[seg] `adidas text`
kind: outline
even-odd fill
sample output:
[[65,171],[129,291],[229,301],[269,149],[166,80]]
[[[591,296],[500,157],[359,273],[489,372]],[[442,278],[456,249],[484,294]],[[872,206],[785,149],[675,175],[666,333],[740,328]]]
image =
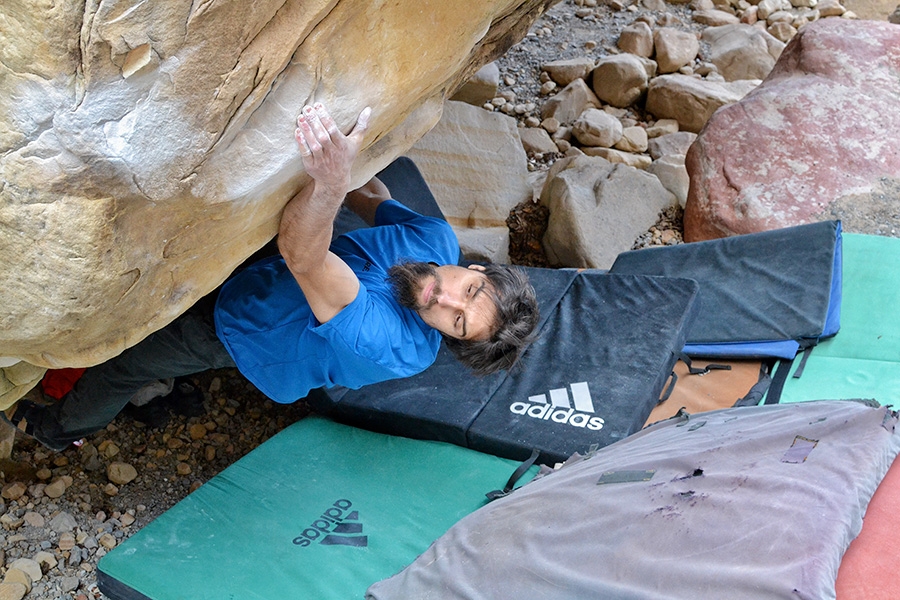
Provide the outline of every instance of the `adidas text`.
[[[368,545],[366,536],[342,534],[361,534],[362,526],[358,522],[358,513],[354,511],[348,513],[352,506],[352,501],[345,499],[338,499],[296,537],[292,540],[293,544],[303,547],[307,547],[315,541],[327,545],[340,545],[363,546]],[[354,521],[350,523],[344,521]]]
[[602,417],[591,415],[595,412],[587,381],[570,384],[571,394],[571,399],[566,388],[553,389],[549,391],[550,399],[549,404],[546,395],[540,394],[528,397],[528,402],[517,401],[511,404],[509,409],[512,413],[542,420],[598,431],[602,429],[605,423]]
[[576,427],[585,427],[591,430],[598,431],[602,429],[605,423],[604,418],[576,412],[573,408],[553,410],[553,406],[546,404],[542,404],[533,405],[526,402],[515,402],[510,407],[510,411],[515,414],[524,415],[538,419],[545,420],[549,420],[557,423],[566,424]]

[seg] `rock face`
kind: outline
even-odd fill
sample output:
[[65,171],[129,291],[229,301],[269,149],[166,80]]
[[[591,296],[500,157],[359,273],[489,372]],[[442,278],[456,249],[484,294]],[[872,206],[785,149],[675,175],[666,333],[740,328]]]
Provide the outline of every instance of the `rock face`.
[[368,1],[266,0],[221,3],[162,0],[148,3],[3,0],[0,9],[0,261],[0,357],[21,359],[40,366],[82,366],[104,361],[167,323],[224,280],[231,270],[276,233],[280,209],[306,181],[292,136],[296,114],[305,102],[324,101],[345,129],[366,104],[375,110],[353,182],[361,183],[409,147],[439,120],[442,104],[467,78],[524,36],[532,23],[554,0]]
[[788,44],[766,81],[743,99],[716,112],[689,150],[686,162],[691,181],[684,217],[685,240],[693,241],[759,231],[839,217],[850,231],[860,210],[883,217],[886,235],[900,228],[900,104],[896,76],[900,68],[900,28],[884,22],[825,19],[808,25]]
[[742,98],[759,84],[760,80],[741,80],[730,82],[703,81],[690,76],[678,74],[668,74],[653,79],[648,86],[646,109],[658,117],[676,119],[682,129],[691,132],[699,132],[715,112],[722,107],[736,102]]
[[613,163],[603,158],[580,155],[557,161],[550,170],[540,196],[541,203],[550,209],[550,217],[543,244],[551,264],[564,267],[609,268],[623,248],[630,248],[633,241],[656,221],[661,211],[675,203],[675,197],[665,189],[655,176],[631,166]]
[[519,135],[515,119],[500,113],[493,113],[465,103],[449,101],[446,105],[441,121],[406,153],[417,165],[445,216],[456,232],[464,255],[471,260],[489,259],[495,262],[506,262],[509,236],[506,221],[511,209],[521,202],[532,199],[533,191],[528,179],[527,160]]

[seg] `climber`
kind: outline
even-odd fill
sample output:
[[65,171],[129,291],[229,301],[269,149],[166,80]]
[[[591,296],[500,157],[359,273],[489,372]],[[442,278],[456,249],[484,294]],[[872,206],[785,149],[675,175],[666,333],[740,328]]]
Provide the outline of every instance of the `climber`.
[[[351,191],[351,169],[362,146],[372,109],[363,109],[349,135],[343,134],[323,104],[317,103],[303,108],[294,133],[305,170],[312,180],[289,201],[282,214],[277,242],[279,253],[236,272],[217,293],[201,301],[164,328],[106,362],[88,369],[60,401],[48,405],[22,400],[2,417],[47,447],[58,451],[109,424],[140,388],[153,381],[187,375],[214,368],[235,367],[264,394],[278,403],[291,403],[306,396],[314,388],[339,385],[352,388],[420,373],[434,362],[442,339],[461,362],[480,376],[511,367],[530,338],[539,317],[533,289],[520,269],[496,265],[458,267],[459,246],[452,229],[444,220],[419,215],[391,198],[387,187],[377,178]],[[371,226],[332,239],[333,220],[343,203]]]

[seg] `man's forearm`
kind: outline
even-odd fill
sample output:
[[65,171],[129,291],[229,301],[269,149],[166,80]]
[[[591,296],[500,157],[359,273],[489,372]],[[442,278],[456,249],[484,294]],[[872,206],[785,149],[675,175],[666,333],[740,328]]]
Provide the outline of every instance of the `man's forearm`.
[[298,118],[295,134],[304,166],[312,181],[290,200],[283,211],[279,231],[278,247],[294,276],[324,267],[330,244],[334,219],[350,187],[352,165],[360,148],[371,110],[367,108],[360,113],[356,124],[349,135],[343,135],[321,102],[313,106],[305,106]]
[[330,245],[334,220],[344,198],[346,189],[313,181],[290,200],[283,212],[279,229],[278,244],[279,250],[292,272],[303,272],[322,264],[328,251]]

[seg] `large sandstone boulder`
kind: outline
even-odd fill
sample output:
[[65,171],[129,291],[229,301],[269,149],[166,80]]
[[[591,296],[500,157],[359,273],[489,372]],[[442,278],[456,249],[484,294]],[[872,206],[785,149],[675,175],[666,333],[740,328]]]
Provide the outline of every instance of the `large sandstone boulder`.
[[84,366],[105,360],[166,324],[223,281],[232,269],[275,234],[281,208],[306,181],[292,135],[296,116],[303,103],[324,100],[343,128],[349,128],[362,108],[370,104],[375,111],[353,181],[359,184],[408,148],[439,120],[444,100],[471,75],[524,36],[531,24],[555,0],[491,0],[366,2],[350,0],[256,0],[252,2],[116,1],[100,2],[5,0],[0,5],[0,283],[0,356],[43,366]]
[[520,138],[516,120],[512,117],[459,102],[449,101],[438,124],[424,136],[406,153],[417,165],[445,216],[456,232],[464,255],[471,260],[507,261],[509,232],[505,224],[511,209],[523,201],[532,199],[534,194],[529,177],[527,157]]
[[670,74],[657,77],[649,82],[646,105],[647,111],[659,118],[668,118],[677,120],[681,129],[690,132],[699,132],[717,109],[738,101],[759,84],[760,80],[742,80],[731,82],[722,82],[699,79],[691,76],[679,74]]
[[709,43],[709,61],[716,65],[718,72],[728,81],[755,79],[763,79],[768,75],[784,48],[785,44],[760,28],[741,23],[707,28],[702,35],[702,41]]
[[541,203],[549,208],[550,214],[547,230],[543,239],[543,245],[551,264],[564,267],[610,268],[618,254],[630,249],[635,239],[657,221],[661,211],[675,203],[675,197],[664,188],[656,176],[624,164],[615,164],[601,157],[578,155],[555,162],[550,170],[540,196]]
[[840,217],[849,231],[863,227],[859,215],[866,214],[881,221],[885,233],[900,229],[900,125],[900,97],[897,86],[897,74],[900,70],[900,28],[886,22],[827,19],[808,24],[787,46],[766,81],[741,101],[723,108],[713,115],[686,156],[691,182],[684,218],[685,239],[691,241],[759,231]]

